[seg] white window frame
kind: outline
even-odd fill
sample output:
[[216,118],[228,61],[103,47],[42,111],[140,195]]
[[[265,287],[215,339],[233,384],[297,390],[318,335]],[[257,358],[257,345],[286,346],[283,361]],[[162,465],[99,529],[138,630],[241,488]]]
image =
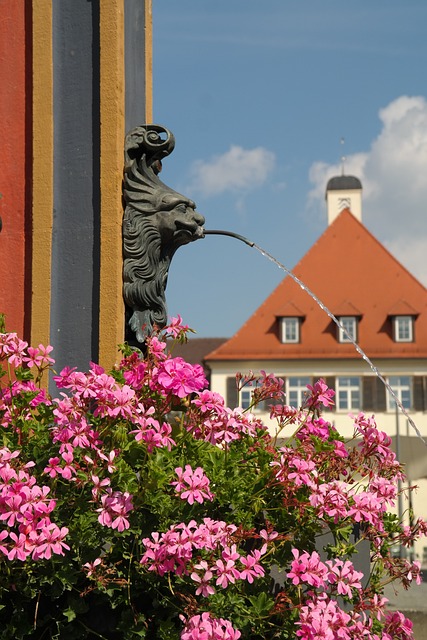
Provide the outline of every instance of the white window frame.
[[414,321],[413,316],[409,315],[398,315],[393,317],[393,334],[395,342],[413,342],[414,336]]
[[252,402],[252,396],[254,388],[255,387],[251,386],[245,385],[239,392],[239,406],[243,409],[248,409],[250,406]]
[[300,333],[301,319],[297,316],[287,316],[281,318],[281,342],[284,344],[295,344],[300,343]]
[[343,328],[347,331],[354,341],[357,341],[358,320],[357,316],[339,316],[340,325],[338,328],[338,339],[340,343],[350,343],[351,341],[348,337]]
[[[246,385],[241,389],[239,390],[238,397],[238,403],[241,408],[246,410],[250,407],[253,401],[253,391],[258,387],[257,381],[254,380],[250,385]],[[263,400],[255,406],[252,406],[250,410],[252,413],[256,413],[260,412],[267,411],[264,404],[265,400]],[[270,403],[273,404],[273,399],[270,398]]]
[[362,405],[362,386],[360,377],[356,376],[336,376],[336,393],[335,397],[336,401],[336,411],[356,411],[361,409]]
[[[413,399],[412,376],[408,375],[393,375],[388,377],[388,382],[399,400],[405,409],[411,410],[413,407]],[[387,393],[387,407],[389,411],[395,411],[396,407],[396,403],[391,393]]]
[[286,382],[287,391],[286,396],[286,403],[298,409],[303,405],[307,394],[307,385],[312,383],[312,376],[302,376],[291,376],[287,377]]

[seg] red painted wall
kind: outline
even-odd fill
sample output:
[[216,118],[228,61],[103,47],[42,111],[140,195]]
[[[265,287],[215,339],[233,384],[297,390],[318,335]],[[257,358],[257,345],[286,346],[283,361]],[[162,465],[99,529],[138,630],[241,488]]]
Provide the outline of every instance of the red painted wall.
[[30,76],[30,66],[26,57],[31,49],[31,30],[26,43],[26,24],[25,5],[30,4],[19,0],[0,0],[0,195],[0,214],[2,221],[2,230],[0,234],[0,312],[6,313],[6,330],[18,332],[22,338],[27,332],[27,325],[30,319],[26,313],[26,306],[30,309],[29,290],[26,296],[26,262],[30,264],[31,229],[26,227],[30,218],[30,202],[31,144],[26,144],[26,139],[31,140],[30,119],[28,109],[31,105],[31,95],[27,88]]

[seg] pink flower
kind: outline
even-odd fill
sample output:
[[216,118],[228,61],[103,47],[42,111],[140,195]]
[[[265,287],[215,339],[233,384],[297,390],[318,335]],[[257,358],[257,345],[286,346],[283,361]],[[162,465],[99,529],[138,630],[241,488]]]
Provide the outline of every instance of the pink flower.
[[149,352],[157,361],[164,360],[168,357],[165,352],[166,346],[166,342],[160,341],[156,336],[152,336],[147,338],[146,343]]
[[326,516],[332,518],[334,522],[338,522],[340,518],[346,518],[348,513],[349,505],[349,501],[348,496],[349,486],[342,482],[337,481],[333,481],[329,483],[324,483],[314,487],[312,492],[309,497],[310,504],[315,507],[319,518],[323,518]]
[[239,559],[241,554],[237,552],[237,549],[235,544],[234,544],[229,548],[230,547],[225,547],[222,552],[221,556],[222,556],[223,560],[227,561],[230,560],[235,561]]
[[191,579],[198,584],[195,594],[200,595],[207,597],[215,593],[215,589],[210,583],[213,577],[212,571],[210,570],[206,561],[202,561],[198,564],[194,565],[194,569],[204,573],[201,575],[195,571],[190,575]]
[[336,601],[329,600],[325,597],[314,597],[300,609],[300,620],[296,623],[301,627],[295,634],[303,640],[352,640],[354,628],[351,624],[351,617],[339,607]]
[[13,367],[18,367],[23,364],[25,356],[25,351],[28,345],[28,343],[21,340],[16,333],[0,333],[0,360],[6,357],[8,361]]
[[121,532],[129,528],[130,524],[127,516],[133,508],[132,497],[128,492],[112,491],[112,488],[107,488],[105,493],[101,498],[102,508],[96,509],[100,514],[98,517],[98,521],[103,525],[117,530]]
[[415,579],[416,584],[421,584],[421,563],[418,561],[414,561],[411,563],[407,563],[407,565],[408,571],[406,575],[406,579],[410,582]]
[[158,367],[154,369],[151,384],[153,390],[157,387],[173,394],[180,398],[182,398],[194,392],[199,391],[207,385],[202,367],[198,364],[192,365],[188,363],[181,357],[171,358],[160,363]]
[[99,458],[105,461],[107,464],[106,463],[108,473],[113,473],[116,469],[116,465],[115,467],[114,461],[116,457],[116,452],[117,451],[113,450],[108,454],[108,456],[104,454],[100,450],[98,453]]
[[[312,473],[315,468],[315,463],[310,460],[305,460],[296,456],[289,459],[288,464],[290,468],[291,472],[287,476],[289,480],[293,480],[296,486],[300,486],[304,485],[313,486]],[[291,470],[295,468],[295,471]]]
[[178,314],[176,318],[172,317],[168,325],[165,329],[165,333],[166,333],[173,338],[179,338],[184,335],[190,330],[188,325],[184,325],[181,316]]
[[64,467],[60,468],[59,466],[57,467],[58,473],[60,473],[64,479],[71,480],[72,476],[76,474],[76,470],[72,463],[74,459],[73,452],[65,450],[61,454],[62,458],[65,463]]
[[93,481],[92,495],[95,501],[97,499],[101,492],[103,487],[109,486],[110,484],[110,480],[109,478],[105,478],[101,480],[95,475],[91,475],[92,483]]
[[333,389],[329,389],[324,380],[320,379],[313,385],[307,385],[307,388],[311,391],[311,395],[307,396],[305,403],[307,407],[312,408],[316,408],[322,405],[326,407],[333,406],[334,402],[335,391]]
[[192,400],[192,404],[198,407],[202,413],[205,413],[212,410],[217,410],[221,411],[224,407],[224,401],[223,397],[219,394],[215,392],[206,389],[198,393],[197,397]]
[[48,462],[48,465],[44,468],[43,473],[47,474],[52,478],[56,477],[59,472],[62,471],[62,466],[61,468],[59,464],[60,462],[60,458],[56,457],[51,457]]
[[244,568],[240,573],[240,579],[246,579],[249,583],[253,583],[254,579],[265,575],[265,571],[258,561],[260,560],[262,553],[258,550],[254,550],[245,557],[243,556],[240,557],[240,561]]
[[351,598],[353,597],[352,589],[356,589],[359,591],[363,588],[360,581],[363,577],[363,573],[355,570],[352,562],[348,560],[344,561],[337,559],[334,561],[327,561],[326,563],[330,568],[331,570],[328,575],[329,584],[335,584],[337,587],[337,593]]
[[108,389],[106,393],[101,393],[98,402],[98,406],[93,414],[96,416],[108,416],[112,418],[117,418],[132,419],[135,412],[135,391],[129,385],[123,385],[123,387],[117,387],[112,389]]
[[49,366],[55,362],[54,359],[49,356],[49,354],[54,348],[49,344],[46,348],[41,344],[39,344],[38,348],[28,347],[27,352],[29,357],[24,357],[22,361],[26,362],[29,368],[36,367],[39,369]]
[[287,575],[288,578],[292,579],[292,584],[297,585],[304,583],[314,587],[324,587],[328,574],[328,567],[322,562],[321,562],[319,554],[315,551],[310,554],[304,551],[301,555],[299,550],[294,548],[292,552],[294,559],[291,564],[291,570]]
[[48,523],[40,525],[40,533],[33,532],[30,534],[30,538],[35,546],[32,554],[33,560],[44,559],[50,559],[53,553],[57,555],[64,555],[64,549],[69,550],[70,548],[64,541],[69,529],[65,527],[60,528],[55,524],[49,521]]
[[147,364],[144,362],[139,362],[129,370],[124,370],[123,374],[126,384],[127,384],[136,390],[140,390],[145,382],[147,370]]
[[150,416],[154,413],[154,407],[150,407],[147,411],[141,404],[138,409],[141,415],[139,415],[135,420],[135,424],[139,427],[136,429],[131,431],[130,433],[135,434],[135,440],[138,442],[143,442],[147,445],[147,450],[150,454],[155,448],[160,448],[164,447],[171,451],[171,447],[175,445],[175,441],[171,438],[172,428],[168,423],[163,422],[161,426],[157,419]]
[[362,491],[362,492],[353,496],[354,504],[349,507],[348,514],[355,522],[368,522],[375,526],[379,531],[383,531],[384,527],[382,520],[382,515],[387,510],[383,500],[379,498],[374,494],[367,491]]
[[209,612],[205,612],[200,615],[196,615],[186,620],[183,616],[180,616],[185,625],[181,635],[181,640],[238,640],[241,636],[240,631],[232,627],[230,621],[220,618],[213,618]]
[[149,571],[154,571],[160,575],[173,571],[177,575],[181,576],[188,572],[188,566],[192,559],[194,549],[198,552],[203,549],[210,551],[216,551],[224,548],[228,549],[230,537],[237,529],[234,525],[229,525],[222,521],[216,521],[209,518],[204,518],[203,523],[199,524],[193,520],[187,524],[183,523],[171,526],[169,530],[162,534],[155,532],[151,533],[151,538],[144,538],[142,542],[146,550],[140,561],[143,565],[147,566]]
[[58,389],[62,388],[66,388],[71,385],[71,378],[72,374],[76,371],[77,367],[70,367],[66,366],[61,370],[60,374],[53,376],[53,379]]
[[179,495],[182,500],[186,500],[191,505],[196,501],[202,504],[205,499],[212,501],[214,499],[214,495],[210,492],[209,487],[210,482],[204,471],[201,467],[197,467],[194,471],[190,465],[186,465],[184,472],[181,467],[176,468],[175,471],[179,480],[171,482],[171,486],[175,486],[175,490]]
[[83,565],[83,567],[87,573],[87,577],[91,577],[96,571],[96,567],[102,564],[102,560],[101,558],[97,558],[92,562],[88,562]]
[[229,558],[225,563],[222,559],[218,559],[213,567],[217,575],[216,585],[226,588],[229,583],[235,583],[235,580],[241,577],[240,571],[235,567],[235,562]]
[[17,535],[13,532],[9,532],[9,537],[14,543],[9,548],[9,550],[5,549],[8,559],[11,560],[17,559],[23,561],[30,555],[31,551],[29,551],[27,538],[25,534],[21,533]]
[[385,622],[384,631],[387,635],[384,637],[391,638],[398,640],[413,640],[413,623],[401,613],[397,611],[387,614]]
[[278,419],[281,421],[287,421],[291,424],[295,424],[300,411],[295,407],[288,405],[279,404],[270,406],[270,419]]
[[311,488],[315,487],[315,480],[317,476],[316,466],[313,460],[305,459],[301,454],[297,452],[291,447],[283,447],[279,449],[280,455],[279,461],[274,461],[269,464],[273,467],[279,467],[276,471],[275,476],[279,482],[286,484],[292,483],[297,487],[305,485]]

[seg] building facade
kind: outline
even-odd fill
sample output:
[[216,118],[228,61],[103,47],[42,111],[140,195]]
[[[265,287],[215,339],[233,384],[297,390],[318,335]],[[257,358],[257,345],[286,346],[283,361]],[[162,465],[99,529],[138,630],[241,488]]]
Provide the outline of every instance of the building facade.
[[[287,405],[301,406],[307,386],[321,377],[336,391],[334,411],[328,411],[328,418],[345,437],[352,438],[353,428],[349,414],[375,414],[378,427],[392,436],[400,461],[405,464],[408,481],[420,485],[420,492],[415,496],[413,507],[416,515],[427,516],[427,447],[417,435],[410,422],[414,423],[427,442],[427,290],[368,230],[361,221],[361,205],[362,185],[357,178],[342,175],[331,179],[327,185],[326,196],[329,223],[326,230],[296,266],[293,272],[305,287],[288,275],[232,338],[205,357],[211,371],[211,388],[224,395],[229,406],[247,406],[250,401],[250,388],[237,392],[234,374],[265,370],[283,378]],[[404,410],[400,408],[379,376],[378,371],[392,388]],[[269,420],[268,407],[257,409],[263,418],[274,430],[274,423]],[[307,287],[321,301],[321,305],[308,294]]]

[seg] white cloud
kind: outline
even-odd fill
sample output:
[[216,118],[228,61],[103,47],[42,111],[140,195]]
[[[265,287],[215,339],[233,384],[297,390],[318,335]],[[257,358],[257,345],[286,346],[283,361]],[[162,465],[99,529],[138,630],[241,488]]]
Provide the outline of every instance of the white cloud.
[[218,155],[207,161],[199,160],[194,163],[191,171],[192,177],[191,189],[200,193],[205,197],[219,195],[227,191],[237,192],[257,187],[263,185],[274,168],[275,164],[275,154],[262,147],[251,149],[244,149],[239,146],[231,146],[229,150],[222,155]]
[[[361,179],[363,188],[363,221],[366,225],[417,278],[427,283],[426,255],[427,251],[427,100],[423,97],[401,96],[379,111],[379,117],[382,123],[382,129],[368,151],[348,156],[345,162],[345,173],[355,175]],[[309,195],[309,204],[321,208],[324,216],[324,201],[325,189],[328,178],[341,173],[341,166],[317,162],[311,166],[309,177],[314,186]]]
[[427,236],[418,238],[416,237],[397,239],[384,242],[387,249],[422,283],[427,287],[427,262],[426,258],[427,248]]

